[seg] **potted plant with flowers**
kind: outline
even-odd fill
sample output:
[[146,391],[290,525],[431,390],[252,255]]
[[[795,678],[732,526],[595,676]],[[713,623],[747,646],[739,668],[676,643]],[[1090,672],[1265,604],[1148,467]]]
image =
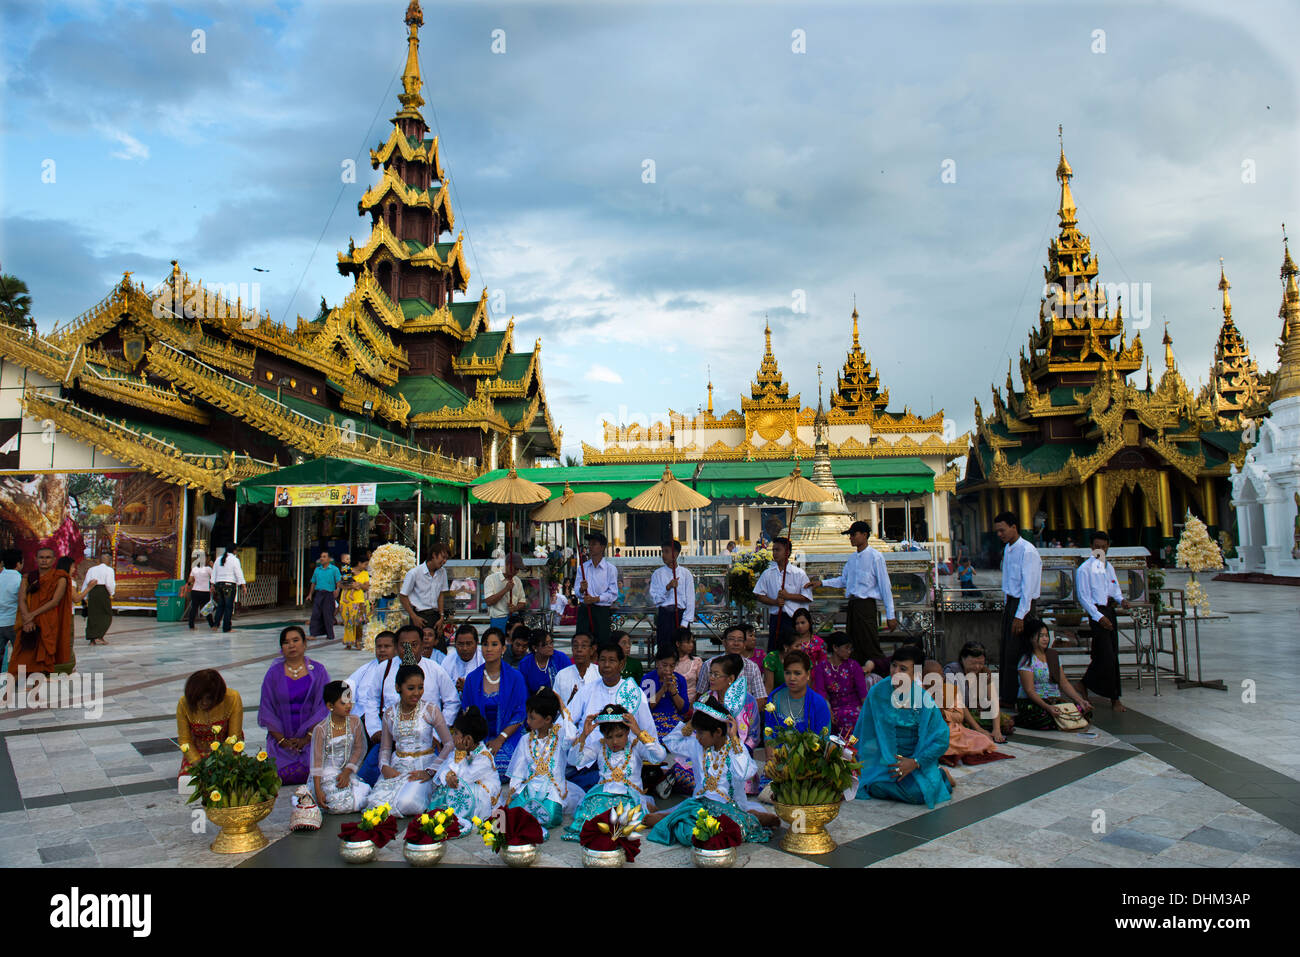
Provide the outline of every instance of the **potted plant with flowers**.
[[507,865],[515,867],[527,867],[535,863],[539,855],[539,846],[546,838],[536,817],[522,808],[512,807],[497,812],[492,819],[484,819],[474,816],[471,820],[487,848],[500,855]]
[[342,825],[339,833],[341,858],[347,863],[367,863],[375,858],[377,851],[396,837],[396,822],[391,815],[391,806],[385,803],[363,812],[361,822],[347,822]]
[[461,832],[460,825],[453,808],[449,807],[432,813],[425,812],[409,823],[405,836],[402,856],[413,866],[430,866],[439,863],[445,855],[448,839],[459,836]]
[[705,868],[733,867],[736,858],[737,848],[744,841],[742,829],[734,820],[725,814],[713,817],[706,808],[700,807],[692,834],[692,856],[695,866]]
[[245,743],[232,735],[220,740],[223,727],[212,725],[213,739],[206,754],[191,755],[191,744],[182,744],[181,749],[189,761],[188,771],[192,793],[187,803],[201,802],[208,819],[220,829],[210,848],[217,853],[245,853],[261,849],[269,843],[257,824],[271,813],[281,784],[274,760],[263,750],[254,755],[246,752]]
[[[829,734],[829,730],[798,732],[793,718],[787,718],[782,730],[764,729],[765,743],[769,756],[764,772],[771,780],[771,791],[777,815],[790,826],[780,841],[782,849],[794,853],[813,854],[828,853],[837,845],[825,831],[825,825],[837,816],[844,797],[861,765],[851,747],[857,740],[851,737],[846,743]],[[765,709],[771,714],[776,708],[769,702]]]

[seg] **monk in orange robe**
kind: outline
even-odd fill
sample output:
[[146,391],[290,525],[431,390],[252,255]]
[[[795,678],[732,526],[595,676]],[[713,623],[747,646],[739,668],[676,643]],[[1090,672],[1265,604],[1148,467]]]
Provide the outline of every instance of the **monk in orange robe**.
[[53,548],[43,547],[36,552],[37,567],[20,588],[15,628],[15,649],[10,657],[9,673],[16,676],[19,666],[25,666],[27,674],[65,672],[69,671],[74,660],[72,646],[73,589],[69,573],[55,567],[56,559]]

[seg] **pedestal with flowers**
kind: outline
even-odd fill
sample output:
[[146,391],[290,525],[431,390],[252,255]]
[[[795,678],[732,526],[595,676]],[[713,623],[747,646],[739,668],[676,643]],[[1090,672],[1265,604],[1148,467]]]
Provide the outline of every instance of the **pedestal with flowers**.
[[207,818],[220,829],[210,848],[216,853],[244,853],[259,850],[269,843],[257,824],[273,811],[280,784],[275,763],[264,750],[254,755],[246,752],[245,743],[232,735],[220,740],[221,725],[213,725],[213,737],[207,754],[192,756],[190,744],[181,745],[181,750],[191,762],[188,767],[192,792],[187,803],[201,802]]
[[340,847],[340,856],[346,863],[368,863],[376,857],[377,851],[396,837],[396,822],[391,816],[391,806],[385,803],[363,812],[361,822],[347,822],[342,825],[339,833]]
[[1222,680],[1204,680],[1201,671],[1201,656],[1199,644],[1199,622],[1206,617],[1226,617],[1217,615],[1210,615],[1209,597],[1196,575],[1200,572],[1224,568],[1221,547],[1209,537],[1205,523],[1187,511],[1184,529],[1176,550],[1177,565],[1188,569],[1191,574],[1184,591],[1185,601],[1192,609],[1197,665],[1197,678],[1193,681],[1189,672],[1178,684],[1178,688],[1197,687],[1206,687],[1218,690],[1228,690]]
[[413,867],[431,866],[440,862],[445,855],[448,839],[461,835],[460,825],[452,807],[424,813],[410,822],[406,831],[402,855]]
[[[791,853],[819,854],[831,852],[837,845],[824,829],[838,815],[844,796],[861,766],[849,746],[856,741],[843,742],[829,734],[829,730],[799,732],[793,718],[787,718],[781,731],[765,728],[765,745],[770,756],[763,771],[772,780],[771,791],[777,815],[790,826],[780,840],[781,848]],[[765,710],[770,714],[776,710],[769,701]]]
[[370,580],[368,595],[375,612],[364,627],[362,637],[364,650],[373,652],[375,636],[382,630],[395,630],[404,622],[400,604],[395,598],[406,575],[416,564],[415,554],[410,548],[389,542],[376,548],[371,555],[368,566]]

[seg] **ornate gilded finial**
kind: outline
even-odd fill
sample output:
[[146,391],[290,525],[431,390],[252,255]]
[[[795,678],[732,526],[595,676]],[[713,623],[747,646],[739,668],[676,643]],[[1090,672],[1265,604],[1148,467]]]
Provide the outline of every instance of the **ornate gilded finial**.
[[1060,156],[1056,173],[1056,177],[1061,185],[1061,196],[1058,214],[1061,227],[1073,226],[1077,223],[1076,217],[1077,209],[1074,203],[1070,186],[1070,180],[1073,174],[1072,170],[1065,156],[1063,148],[1063,127],[1058,123],[1058,137],[1060,141]]
[[1148,393],[1152,391],[1153,384],[1152,369],[1150,357],[1148,355],[1146,363],[1146,390]]
[[[1281,272],[1285,282],[1283,301],[1279,314],[1284,319],[1279,354],[1280,363],[1274,379],[1272,402],[1295,396],[1300,396],[1300,290],[1296,282],[1297,269],[1287,247]],[[1288,245],[1284,225],[1284,247]]]
[[765,352],[767,356],[772,354],[770,321],[765,313]]
[[1222,312],[1225,322],[1231,322],[1231,304],[1228,290],[1230,286],[1225,274],[1223,257],[1219,257],[1221,269],[1221,278],[1218,287],[1222,292]]
[[419,27],[423,25],[423,15],[418,0],[411,0],[403,20],[408,25],[408,55],[402,77],[403,92],[398,96],[403,108],[398,115],[420,118],[419,108],[425,102],[419,94],[422,85],[418,56],[419,39],[418,34]]
[[1173,341],[1168,330],[1168,323],[1166,319],[1164,326],[1164,334],[1162,339],[1165,349],[1165,363],[1166,371],[1176,371],[1176,364],[1173,353],[1172,346]]
[[852,336],[854,346],[859,346],[859,314],[856,308],[856,295],[854,295],[854,306],[852,314],[853,328]]
[[817,364],[818,383],[819,409],[822,404],[822,395],[823,373],[821,362]]
[[708,369],[708,401],[707,410],[711,415],[713,412],[713,384],[711,380],[711,365]]

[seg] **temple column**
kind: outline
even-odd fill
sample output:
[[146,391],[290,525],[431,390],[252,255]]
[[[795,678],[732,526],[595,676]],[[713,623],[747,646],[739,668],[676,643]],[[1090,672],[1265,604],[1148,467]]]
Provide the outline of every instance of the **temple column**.
[[1030,491],[1029,487],[1020,487],[1016,492],[1018,518],[1020,523],[1020,530],[1022,534],[1027,530],[1033,530],[1033,514],[1031,510]]
[[879,538],[883,538],[881,526],[881,520],[880,501],[872,499],[870,503],[871,518],[870,520],[873,530],[872,534]]
[[1160,526],[1162,539],[1173,539],[1173,522],[1172,497],[1169,473],[1163,470],[1158,473],[1159,507]]
[[1204,520],[1207,526],[1218,526],[1217,505],[1213,478],[1206,476],[1201,478],[1199,483],[1204,506]]
[[1044,492],[1046,501],[1047,523],[1048,529],[1059,533],[1060,527],[1060,516],[1058,508],[1058,489],[1048,487]]
[[744,505],[738,505],[736,509],[735,528],[731,537],[734,540],[739,544],[744,538],[744,513],[745,509]]
[[1108,530],[1110,516],[1105,504],[1105,489],[1103,473],[1097,472],[1091,478],[1089,491],[1094,498],[1094,511],[1097,531]]
[[1089,535],[1097,527],[1094,515],[1093,502],[1088,485],[1085,483],[1080,486],[1081,500],[1081,516],[1083,524],[1082,537]]
[[[678,541],[679,521],[679,513],[676,509],[671,512],[671,527],[670,538]],[[683,551],[686,552],[686,543],[683,541]]]
[[1122,489],[1120,495],[1121,521],[1125,529],[1134,529],[1134,517],[1133,498],[1134,492]]

